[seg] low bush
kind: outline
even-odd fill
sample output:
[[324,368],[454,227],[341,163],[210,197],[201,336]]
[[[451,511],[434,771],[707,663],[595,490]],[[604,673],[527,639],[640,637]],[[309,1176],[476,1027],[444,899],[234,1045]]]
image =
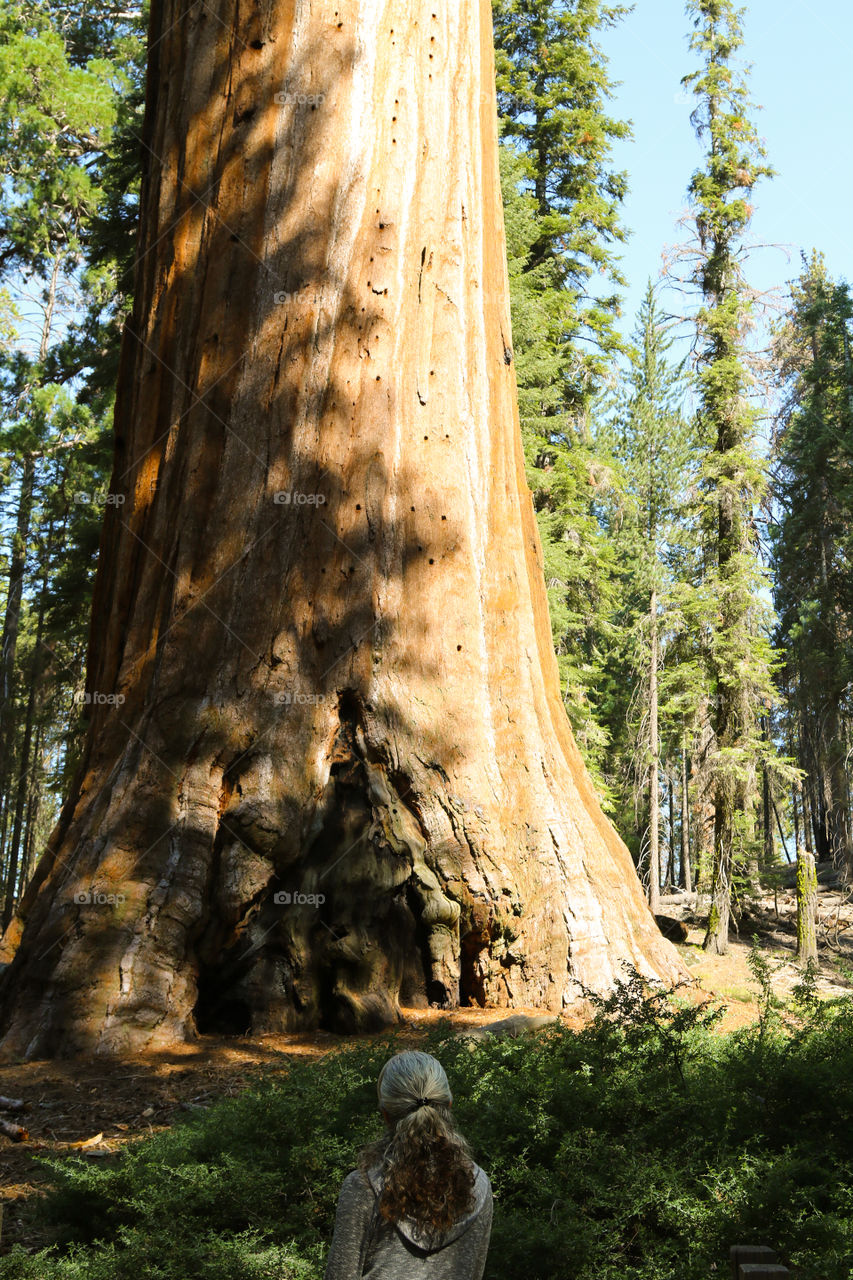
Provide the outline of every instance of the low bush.
[[[711,1034],[717,1012],[647,988],[634,973],[609,1000],[600,1000],[594,1021],[577,1033],[558,1026],[530,1038],[471,1041],[438,1026],[423,1045],[443,1061],[454,1089],[456,1117],[492,1180],[497,1205],[486,1280],[704,1280],[724,1267],[731,1242],[770,1243],[807,1280],[850,1280],[853,1263],[853,1001],[818,1002],[807,979],[793,1008],[778,1008],[757,950],[753,968],[764,993],[758,1025],[726,1036]],[[34,1255],[18,1247],[0,1261],[0,1280],[259,1280],[318,1280],[331,1234],[339,1186],[361,1145],[379,1132],[375,1086],[380,1065],[398,1047],[391,1036],[269,1074],[248,1091],[128,1148],[113,1168],[93,1167],[83,1159],[48,1161],[54,1185],[43,1206],[56,1232],[56,1244]]]

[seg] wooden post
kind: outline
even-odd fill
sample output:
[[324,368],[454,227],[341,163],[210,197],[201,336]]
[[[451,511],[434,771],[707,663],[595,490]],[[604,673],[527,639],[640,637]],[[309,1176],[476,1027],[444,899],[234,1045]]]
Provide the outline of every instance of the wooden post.
[[805,964],[810,959],[817,959],[816,927],[817,883],[815,860],[813,854],[800,847],[797,851],[797,954],[801,962]]
[[746,1245],[735,1245],[730,1247],[730,1263],[732,1280],[739,1280],[739,1269],[742,1264],[774,1264],[778,1263],[778,1257],[774,1250],[766,1246]]

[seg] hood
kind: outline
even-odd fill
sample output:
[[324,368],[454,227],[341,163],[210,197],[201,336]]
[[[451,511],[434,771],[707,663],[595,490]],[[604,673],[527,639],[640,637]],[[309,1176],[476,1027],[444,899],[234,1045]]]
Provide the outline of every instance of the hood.
[[[435,1252],[450,1244],[464,1234],[480,1215],[486,1202],[489,1184],[487,1176],[481,1168],[475,1164],[475,1179],[473,1191],[474,1200],[472,1209],[445,1231],[433,1231],[428,1228],[422,1229],[412,1219],[405,1217],[395,1224],[398,1231],[411,1243],[425,1252]],[[368,1172],[368,1179],[377,1197],[381,1194],[384,1181],[378,1166]]]

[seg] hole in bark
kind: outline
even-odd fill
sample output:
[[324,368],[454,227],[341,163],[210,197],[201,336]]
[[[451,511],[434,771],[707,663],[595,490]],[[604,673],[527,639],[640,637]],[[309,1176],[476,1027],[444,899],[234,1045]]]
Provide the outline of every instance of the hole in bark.
[[252,1014],[248,1001],[236,994],[229,994],[223,986],[222,975],[214,969],[201,973],[198,983],[198,996],[193,1014],[198,1034],[217,1034],[225,1036],[241,1036],[249,1034],[252,1029]]
[[464,1006],[477,1005],[484,1008],[486,1002],[484,979],[479,962],[479,958],[482,952],[488,949],[490,940],[489,915],[488,909],[481,903],[475,903],[471,909],[469,921],[470,926],[460,939],[460,1004]]
[[263,48],[263,42],[259,40],[255,40],[251,42],[250,46],[252,49],[259,50]]
[[485,1008],[486,998],[484,981],[478,971],[477,960],[479,953],[482,948],[478,945],[468,948],[463,940],[462,948],[460,982],[460,1004],[464,1007],[475,1005]]
[[360,511],[362,509],[361,504],[356,504],[356,510]]

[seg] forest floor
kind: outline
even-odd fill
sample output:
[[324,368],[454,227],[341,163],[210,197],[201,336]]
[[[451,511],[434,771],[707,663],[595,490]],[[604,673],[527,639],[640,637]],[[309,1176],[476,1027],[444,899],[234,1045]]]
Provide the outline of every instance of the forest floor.
[[[47,1241],[48,1231],[33,1214],[50,1174],[39,1158],[77,1156],[109,1162],[126,1143],[169,1127],[178,1116],[241,1092],[266,1072],[285,1071],[292,1058],[322,1056],[351,1039],[325,1031],[247,1037],[201,1036],[195,1043],[119,1064],[85,1059],[0,1064],[0,1096],[25,1099],[27,1111],[3,1113],[6,1118],[27,1128],[28,1139],[15,1143],[0,1135],[0,1228],[0,1253],[18,1241],[33,1249]],[[702,949],[701,904],[693,896],[680,894],[663,899],[661,911],[684,922],[689,936],[677,947],[694,982],[683,993],[697,1002],[713,997],[726,1007],[716,1031],[728,1032],[757,1021],[760,991],[748,963],[754,935],[770,967],[774,992],[782,1000],[789,998],[802,973],[796,962],[796,902],[792,888],[783,886],[750,902],[731,937],[727,956],[709,956]],[[853,994],[853,894],[843,892],[825,875],[819,889],[818,932],[820,971],[816,989],[825,997]],[[460,1033],[505,1019],[508,1010],[461,1009],[453,1012],[409,1009],[394,1036],[401,1047],[415,1047],[426,1028],[443,1018]],[[590,1016],[590,1006],[581,1004],[560,1016],[567,1025],[581,1026]],[[533,1009],[511,1011],[535,1014]]]

